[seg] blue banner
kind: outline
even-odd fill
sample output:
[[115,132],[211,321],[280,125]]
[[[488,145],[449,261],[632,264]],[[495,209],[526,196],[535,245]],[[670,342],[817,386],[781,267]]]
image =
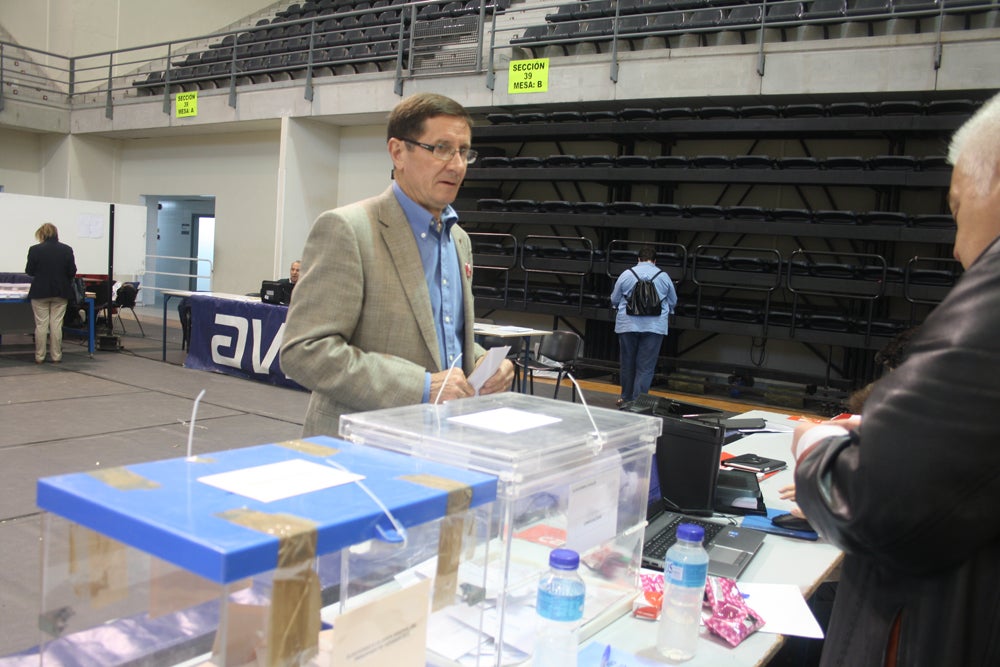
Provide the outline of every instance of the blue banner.
[[256,302],[199,295],[192,295],[190,299],[192,319],[192,327],[188,355],[184,364],[187,368],[212,371],[298,389],[303,388],[285,376],[280,369],[279,356],[285,325],[287,307]]

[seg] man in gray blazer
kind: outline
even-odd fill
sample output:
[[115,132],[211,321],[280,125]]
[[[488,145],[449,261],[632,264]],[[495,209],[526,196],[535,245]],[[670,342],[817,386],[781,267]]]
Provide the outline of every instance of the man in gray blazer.
[[[390,114],[386,139],[394,170],[394,183],[380,195],[323,213],[314,224],[303,252],[300,277],[289,309],[280,358],[283,373],[312,391],[303,435],[337,435],[340,414],[425,402],[438,402],[471,396],[475,393],[466,379],[486,353],[473,339],[472,252],[468,235],[456,224],[457,216],[451,205],[476,152],[470,148],[472,119],[460,104],[441,95],[421,93],[402,100]],[[511,383],[514,367],[506,360],[480,390],[481,395],[505,390]]]

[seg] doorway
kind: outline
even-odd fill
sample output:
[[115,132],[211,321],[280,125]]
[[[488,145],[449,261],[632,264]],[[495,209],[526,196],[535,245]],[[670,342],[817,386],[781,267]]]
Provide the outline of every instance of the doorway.
[[[152,287],[147,296],[157,295],[163,290],[212,291],[212,268],[214,263],[215,223],[215,197],[196,195],[187,196],[165,195],[147,195],[147,243],[146,284]],[[162,301],[157,297],[153,303]]]

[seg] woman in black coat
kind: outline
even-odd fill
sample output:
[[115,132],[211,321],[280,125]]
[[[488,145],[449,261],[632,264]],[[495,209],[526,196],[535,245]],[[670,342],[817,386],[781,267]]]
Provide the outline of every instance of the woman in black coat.
[[62,356],[62,328],[68,302],[72,292],[71,280],[77,275],[73,248],[58,241],[58,229],[49,222],[36,229],[35,237],[40,242],[29,249],[25,271],[33,279],[27,296],[31,302],[35,321],[35,360],[39,365],[45,360],[47,338],[49,338],[52,363],[60,363]]

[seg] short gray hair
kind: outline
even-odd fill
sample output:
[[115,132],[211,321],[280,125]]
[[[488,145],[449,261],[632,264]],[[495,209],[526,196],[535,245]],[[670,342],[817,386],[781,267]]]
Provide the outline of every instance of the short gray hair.
[[979,110],[964,124],[953,135],[948,154],[948,160],[954,166],[961,160],[966,174],[970,177],[973,188],[980,194],[985,194],[993,183],[1000,169],[1000,93],[985,102]]

